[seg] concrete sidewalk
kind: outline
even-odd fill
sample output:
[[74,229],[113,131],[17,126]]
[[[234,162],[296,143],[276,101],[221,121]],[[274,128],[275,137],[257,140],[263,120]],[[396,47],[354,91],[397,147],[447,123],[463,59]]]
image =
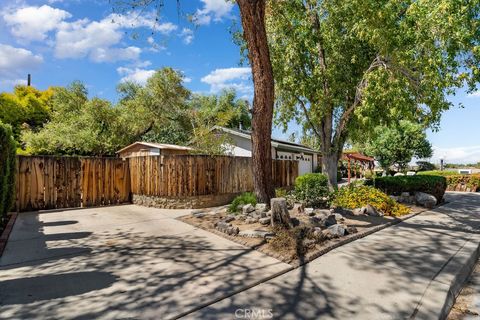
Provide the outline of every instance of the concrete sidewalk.
[[445,196],[449,203],[432,211],[426,212],[399,224],[343,246],[319,258],[304,266],[205,308],[187,316],[188,319],[217,319],[250,318],[255,315],[257,319],[398,319],[412,318],[423,319],[438,319],[446,316],[456,294],[475,263],[478,256],[480,239],[480,194],[450,193]]

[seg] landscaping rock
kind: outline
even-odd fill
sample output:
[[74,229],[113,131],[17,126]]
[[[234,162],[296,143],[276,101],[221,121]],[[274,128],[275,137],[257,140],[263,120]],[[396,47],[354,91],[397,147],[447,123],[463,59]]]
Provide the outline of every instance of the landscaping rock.
[[258,213],[264,213],[268,211],[268,207],[267,204],[263,203],[257,203],[255,207],[255,211]]
[[294,213],[301,214],[305,212],[305,207],[304,203],[295,203],[293,209]]
[[223,221],[220,221],[215,224],[215,228],[220,231],[226,233],[227,229],[232,226],[231,224]]
[[285,198],[272,198],[271,201],[271,211],[272,209],[271,222],[272,226],[276,227],[276,226],[284,228],[288,228],[292,227],[290,219],[289,211],[288,210],[286,200]]
[[242,210],[243,214],[248,214],[255,211],[255,207],[253,205],[249,204],[242,206]]
[[310,248],[314,246],[315,246],[315,245],[317,241],[314,239],[304,239],[303,242],[303,246],[306,248]]
[[268,217],[263,217],[265,218],[260,218],[258,222],[263,225],[269,225],[271,221],[272,220]]
[[406,198],[410,197],[410,193],[408,192],[402,192],[401,195],[402,198]]
[[243,208],[244,205],[238,205],[236,209],[236,212],[242,212]]
[[395,178],[397,176],[404,176],[406,175],[400,172],[398,172],[394,174]]
[[223,221],[228,223],[229,222],[233,221],[237,218],[236,217],[232,215],[230,215],[226,216],[223,220]]
[[309,216],[313,216],[315,215],[314,210],[313,208],[305,208],[304,211],[305,214]]
[[346,230],[346,234],[350,235],[351,234],[357,233],[358,231],[356,227],[354,226],[347,226]]
[[353,215],[357,216],[362,215],[366,215],[366,207],[361,207],[363,208],[357,208],[352,211]]
[[266,217],[271,217],[271,215],[272,213],[270,209],[267,213],[266,211]]
[[323,226],[328,227],[332,226],[333,225],[337,224],[337,222],[335,214],[330,214],[326,219],[322,220],[322,222]]
[[332,213],[328,210],[324,209],[315,209],[314,211],[314,215],[317,217],[324,219],[325,219]]
[[336,224],[335,224],[322,231],[325,237],[329,239],[341,237],[345,235],[346,233],[346,229],[344,225]]
[[370,216],[381,217],[383,216],[383,213],[377,210],[376,208],[369,204],[366,205],[365,210],[366,214]]
[[345,219],[342,214],[336,213],[332,214],[334,215],[336,220],[339,221],[344,221]]
[[206,214],[204,212],[200,211],[194,211],[196,212],[192,212],[192,216],[198,218],[203,218]]
[[300,220],[294,217],[290,219],[291,224],[294,228],[295,227],[300,225]]
[[274,234],[268,231],[260,230],[243,230],[238,233],[238,236],[244,237],[255,238],[266,238],[270,236],[274,236]]
[[257,218],[250,217],[246,218],[245,222],[246,224],[250,224],[257,223],[259,219]]
[[245,221],[248,217],[244,215],[239,215],[236,219],[240,221]]
[[416,203],[420,205],[429,209],[432,209],[437,203],[436,197],[427,193],[419,192],[415,192],[415,197]]
[[309,222],[312,226],[316,227],[320,227],[322,225],[323,217],[312,216],[314,217],[309,217]]
[[239,231],[239,228],[234,226],[232,226],[227,229],[227,234],[231,235],[233,236],[238,235]]
[[321,242],[325,240],[325,236],[321,228],[315,227],[313,233],[313,237],[318,241],[316,242]]

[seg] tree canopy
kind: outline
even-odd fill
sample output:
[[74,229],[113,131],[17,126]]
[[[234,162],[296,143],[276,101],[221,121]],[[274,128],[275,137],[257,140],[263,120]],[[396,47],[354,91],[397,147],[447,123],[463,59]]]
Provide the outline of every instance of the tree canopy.
[[374,134],[373,128],[378,125],[388,125],[402,119],[410,120],[434,128],[438,127],[441,113],[452,105],[446,97],[455,93],[455,89],[463,87],[473,91],[479,79],[480,40],[479,23],[480,1],[456,0],[402,1],[396,0],[374,1],[357,0],[347,1],[292,0],[288,1],[270,1],[267,5],[267,28],[276,87],[276,121],[286,126],[293,118],[302,124],[306,132],[318,140],[323,154],[322,169],[329,177],[330,184],[335,187],[337,167],[346,140],[358,141]]
[[251,123],[248,102],[237,98],[234,90],[222,91],[219,95],[192,95],[183,84],[183,74],[170,68],[164,68],[157,71],[144,86],[132,82],[122,83],[118,86],[120,101],[114,105],[109,101],[95,97],[90,99],[85,85],[76,81],[66,88],[56,87],[48,103],[52,110],[49,116],[50,120],[38,129],[25,128],[21,137],[22,142],[26,145],[26,153],[43,154],[93,155],[102,156],[112,155],[121,148],[136,141],[157,142],[184,145],[191,144],[203,153],[221,154],[226,151],[223,146],[226,141],[214,135],[211,129],[215,126],[238,127],[241,122],[248,129]]
[[38,90],[32,87],[24,86],[15,86],[13,93],[0,92],[0,121],[11,126],[16,140],[20,142],[20,135],[22,128],[26,126],[35,131],[42,127],[44,123],[50,119],[52,109],[51,104],[52,97],[54,92],[54,88],[50,88],[44,91]]
[[374,131],[374,137],[363,148],[366,153],[375,157],[383,169],[389,171],[391,166],[396,166],[399,171],[404,171],[414,156],[418,159],[431,157],[433,152],[431,144],[427,139],[426,134],[422,126],[402,119],[397,125],[383,126],[376,127]]

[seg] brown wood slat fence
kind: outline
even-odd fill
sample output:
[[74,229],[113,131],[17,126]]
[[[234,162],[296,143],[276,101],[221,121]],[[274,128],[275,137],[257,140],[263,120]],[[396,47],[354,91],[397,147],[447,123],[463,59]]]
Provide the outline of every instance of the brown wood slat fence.
[[[253,190],[252,158],[240,157],[189,155],[175,156],[154,156],[129,158],[131,177],[131,190],[133,194],[147,195],[165,197],[177,197],[196,196],[216,194],[228,194],[244,192]],[[273,160],[272,165],[275,187],[282,187],[293,186],[295,179],[298,175],[298,161]]]
[[16,181],[17,187],[17,197],[16,202],[17,210],[21,211],[62,208],[84,207],[124,203],[130,201],[130,178],[128,162],[114,158],[80,158],[76,157],[24,156],[18,156]]
[[[130,158],[126,160],[115,158],[89,158],[38,156],[17,156],[17,197],[16,206],[18,211],[97,206],[131,202],[131,194],[147,195],[163,197],[183,197],[209,195],[232,194],[253,190],[253,176],[251,168],[252,163],[250,158],[219,156],[214,157],[198,155],[178,156],[149,156]],[[292,187],[298,174],[298,161],[274,160],[272,166],[275,187]]]

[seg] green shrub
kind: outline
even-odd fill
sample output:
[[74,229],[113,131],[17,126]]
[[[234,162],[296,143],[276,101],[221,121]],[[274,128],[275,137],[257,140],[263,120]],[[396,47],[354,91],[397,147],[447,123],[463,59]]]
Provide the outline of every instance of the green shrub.
[[329,193],[328,186],[328,179],[326,175],[318,173],[309,173],[300,176],[296,178],[295,183],[295,197],[299,200],[304,201],[310,206],[316,206],[320,205],[324,202],[324,198],[328,197]]
[[234,198],[234,199],[228,208],[228,212],[232,213],[237,211],[238,206],[242,205],[251,204],[254,206],[257,204],[257,200],[255,195],[253,193],[249,192],[245,192],[238,196]]
[[373,206],[387,215],[398,216],[410,213],[409,208],[400,204],[381,191],[371,186],[360,186],[358,187],[345,187],[341,188],[332,195],[332,203],[336,206],[352,209],[363,207],[369,204]]
[[403,192],[422,192],[430,194],[436,197],[437,201],[440,202],[443,198],[447,185],[446,178],[441,176],[427,175],[417,175],[413,176],[383,177],[367,181],[367,185],[372,185],[390,195],[399,195]]
[[420,173],[423,175],[443,176],[446,178],[447,186],[447,190],[454,191],[458,190],[459,191],[465,191],[468,189],[473,192],[480,191],[480,174],[462,175],[459,174],[455,171],[440,171],[428,171]]
[[12,207],[14,198],[15,188],[15,179],[16,157],[16,145],[11,127],[0,122],[0,225],[1,227],[6,220],[6,215]]
[[458,172],[454,171],[444,171],[436,170],[432,170],[430,171],[426,171],[418,172],[417,175],[430,175],[445,176],[458,175]]
[[288,191],[284,188],[276,188],[275,191],[275,197],[280,198],[280,197],[284,198],[287,197],[288,193]]

